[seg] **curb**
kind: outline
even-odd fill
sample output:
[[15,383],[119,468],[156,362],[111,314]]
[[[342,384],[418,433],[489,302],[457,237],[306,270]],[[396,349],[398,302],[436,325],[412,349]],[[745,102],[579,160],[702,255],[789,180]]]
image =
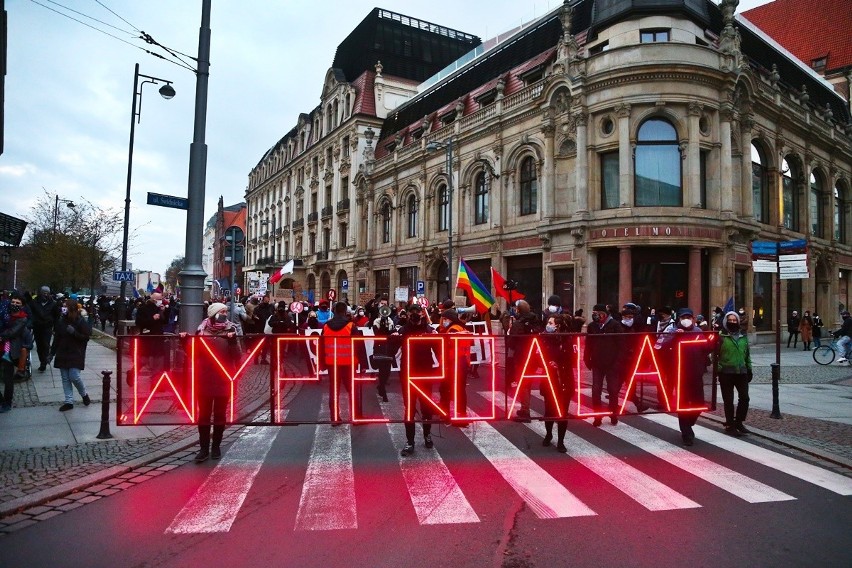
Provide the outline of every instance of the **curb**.
[[[786,436],[777,433],[764,430],[749,424],[748,429],[754,436],[766,439],[787,447],[797,450],[815,457],[843,467],[852,470],[852,461],[828,452],[808,446],[797,441],[792,440]],[[725,423],[725,419],[711,414],[703,413],[701,416],[706,419],[721,425]]]

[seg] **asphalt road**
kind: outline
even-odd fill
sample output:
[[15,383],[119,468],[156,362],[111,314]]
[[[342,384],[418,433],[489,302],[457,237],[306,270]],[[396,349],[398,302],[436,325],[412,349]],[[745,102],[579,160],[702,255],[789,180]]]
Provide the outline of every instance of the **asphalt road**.
[[542,445],[540,422],[479,424],[466,428],[441,427],[434,430],[435,450],[425,450],[418,425],[416,455],[401,459],[398,450],[404,441],[403,425],[264,427],[248,428],[228,446],[221,462],[187,463],[167,473],[0,538],[0,566],[11,567],[299,566],[393,567],[712,566],[851,566],[852,558],[852,478],[786,455],[751,438],[734,439],[719,433],[718,427],[703,421],[694,447],[682,448],[675,416],[654,415],[626,417],[619,425],[594,428],[584,421],[569,422],[567,455]]

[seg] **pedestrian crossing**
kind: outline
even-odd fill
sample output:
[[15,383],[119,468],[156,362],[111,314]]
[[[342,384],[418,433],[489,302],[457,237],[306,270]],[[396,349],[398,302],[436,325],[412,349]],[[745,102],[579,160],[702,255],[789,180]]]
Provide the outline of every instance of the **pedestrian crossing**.
[[[420,441],[413,456],[399,456],[406,440],[402,424],[385,424],[389,437],[388,451],[397,455],[398,471],[411,505],[395,502],[394,507],[409,507],[418,525],[449,525],[484,522],[483,488],[473,486],[459,463],[458,452],[487,464],[506,485],[489,487],[486,496],[516,494],[540,520],[616,514],[602,508],[597,492],[609,487],[649,512],[696,509],[717,504],[703,500],[700,482],[728,494],[741,503],[752,504],[793,502],[809,494],[809,485],[843,496],[852,495],[852,479],[706,427],[694,427],[701,444],[687,450],[673,442],[680,434],[665,435],[666,430],[679,430],[676,416],[659,414],[638,416],[614,426],[576,428],[580,421],[572,421],[565,438],[566,454],[544,453],[518,445],[517,437],[527,430],[543,437],[546,431],[543,422],[495,424],[476,420],[469,427],[444,429],[446,436],[432,449],[425,449]],[[384,504],[357,502],[356,482],[358,474],[353,462],[353,428],[346,424],[336,427],[324,423],[315,426],[293,527],[295,531],[326,531],[358,529],[359,510]],[[229,531],[269,452],[275,437],[286,430],[266,427],[247,428],[168,527],[166,533],[185,534]],[[389,393],[390,402],[381,406],[385,419],[401,419],[403,404],[399,394]],[[763,479],[737,470],[744,459],[774,470]],[[672,472],[690,479],[688,496],[660,479],[672,480]],[[612,448],[620,443],[639,451],[644,468]],[[588,483],[572,483],[579,468],[596,480],[593,492]],[[319,420],[329,419],[328,395],[323,397]],[[774,486],[780,484],[778,472],[785,475],[784,490]],[[665,471],[666,475],[651,476],[648,469]],[[492,393],[477,393],[488,400]],[[502,408],[504,402],[498,398],[495,403]],[[362,431],[376,426],[358,426]]]

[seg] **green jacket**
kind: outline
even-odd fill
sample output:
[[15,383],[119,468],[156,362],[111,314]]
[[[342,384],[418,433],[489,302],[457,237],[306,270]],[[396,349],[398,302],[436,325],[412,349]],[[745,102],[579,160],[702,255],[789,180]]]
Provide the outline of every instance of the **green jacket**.
[[719,343],[717,349],[718,370],[720,373],[735,374],[745,374],[752,369],[752,364],[750,356],[750,351],[747,337],[743,333],[736,338],[731,335],[728,331],[723,329],[719,334]]

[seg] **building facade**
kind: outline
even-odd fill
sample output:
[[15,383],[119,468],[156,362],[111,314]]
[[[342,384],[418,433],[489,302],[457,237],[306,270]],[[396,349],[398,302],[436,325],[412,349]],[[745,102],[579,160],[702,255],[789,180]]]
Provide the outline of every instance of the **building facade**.
[[244,279],[243,274],[245,247],[245,242],[237,242],[233,249],[228,236],[228,228],[237,227],[243,234],[245,240],[247,213],[247,206],[245,202],[224,207],[223,198],[220,196],[215,217],[212,253],[212,297],[230,296],[231,292],[231,281],[235,283],[235,288],[241,288]]
[[[838,307],[848,305],[852,258],[849,229],[852,170],[852,142],[848,102],[806,65],[779,49],[754,27],[735,16],[736,2],[579,0],[567,3],[497,42],[487,42],[450,72],[421,84],[417,93],[382,120],[362,124],[358,140],[349,223],[345,250],[302,250],[304,266],[293,282],[321,294],[343,275],[369,296],[425,281],[427,297],[438,300],[451,295],[447,282],[462,257],[487,285],[492,266],[516,284],[537,309],[550,294],[560,295],[566,308],[590,308],[594,303],[688,306],[705,314],[733,297],[737,307],[745,307],[756,332],[773,330],[777,316],[774,274],[752,272],[750,241],[805,239],[808,243],[810,278],[781,281],[781,322],[792,309],[818,311],[830,326],[837,322]],[[298,198],[284,183],[281,200]],[[450,241],[453,264],[447,267]]]

